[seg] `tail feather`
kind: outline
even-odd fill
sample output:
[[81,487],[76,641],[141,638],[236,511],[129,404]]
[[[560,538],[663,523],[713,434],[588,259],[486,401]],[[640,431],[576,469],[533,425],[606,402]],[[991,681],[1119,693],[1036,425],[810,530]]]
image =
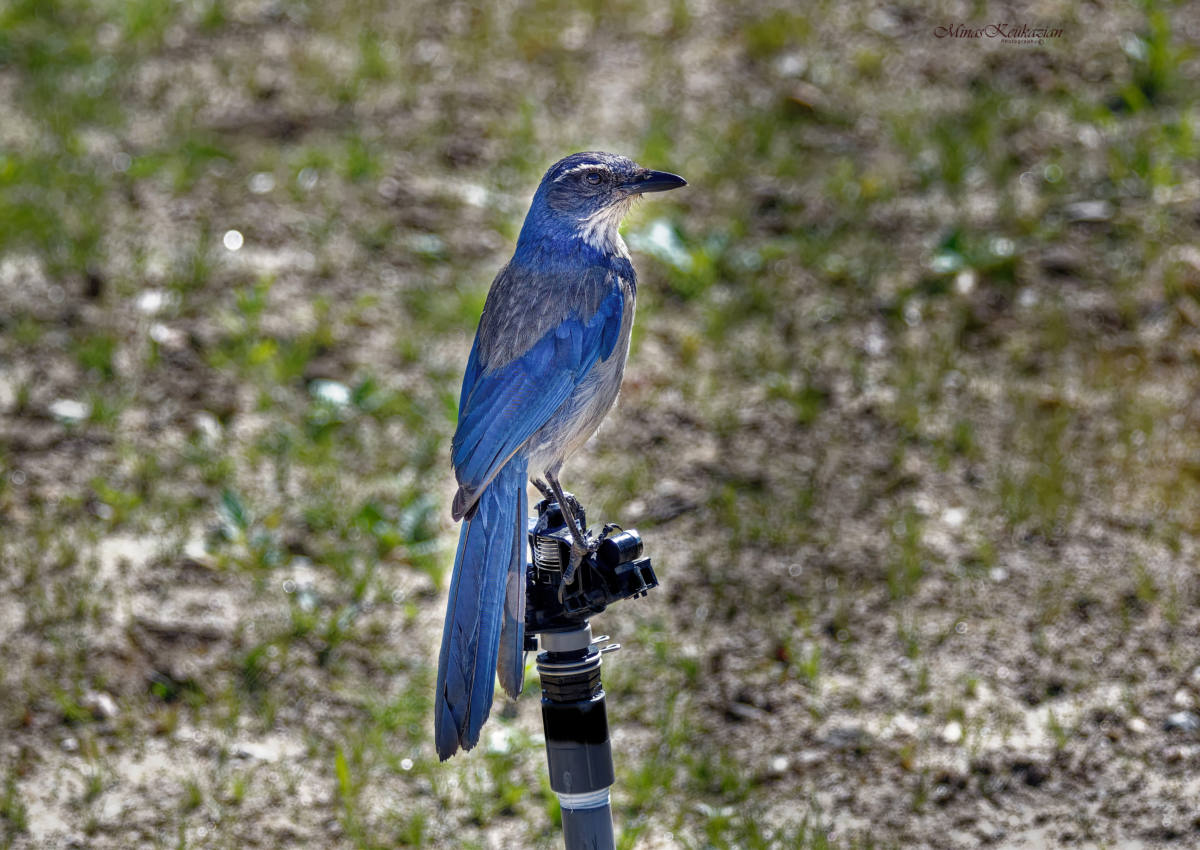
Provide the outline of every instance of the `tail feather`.
[[520,559],[520,573],[524,577],[526,480],[528,467],[524,458],[514,457],[481,493],[471,517],[462,524],[449,595],[438,670],[435,717],[435,738],[438,755],[444,760],[460,748],[470,749],[476,745],[491,706],[503,623],[509,606],[506,602],[516,559]]
[[497,672],[502,686],[509,696],[516,700],[522,690],[524,669],[524,634],[527,558],[527,492],[523,482],[519,490],[519,503],[517,511],[517,525],[514,532],[513,550],[507,575]]

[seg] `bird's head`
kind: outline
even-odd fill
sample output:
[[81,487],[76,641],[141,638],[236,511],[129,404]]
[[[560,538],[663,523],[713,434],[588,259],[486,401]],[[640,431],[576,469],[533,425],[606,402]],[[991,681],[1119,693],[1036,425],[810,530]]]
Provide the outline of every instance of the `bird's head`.
[[688,185],[684,179],[674,174],[644,168],[626,157],[605,152],[583,152],[570,155],[554,164],[544,176],[534,198],[520,241],[538,237],[579,238],[599,250],[625,250],[616,229],[635,199],[644,193],[664,191]]

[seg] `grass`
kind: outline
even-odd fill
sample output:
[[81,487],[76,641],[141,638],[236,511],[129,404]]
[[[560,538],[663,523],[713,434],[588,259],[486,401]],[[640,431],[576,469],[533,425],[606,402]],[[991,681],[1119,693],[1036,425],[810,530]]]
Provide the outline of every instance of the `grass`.
[[[568,471],[596,516],[636,521],[651,545],[663,588],[611,619],[627,649],[605,667],[619,749],[615,804],[626,849],[664,843],[711,848],[908,846],[938,832],[940,729],[959,721],[974,759],[989,756],[989,720],[1031,699],[1067,763],[1091,732],[1048,705],[1063,688],[1082,700],[1125,670],[1089,659],[1155,657],[1160,642],[1185,647],[1157,666],[1184,674],[1197,594],[1180,562],[1196,549],[1200,493],[1193,411],[1200,290],[1194,257],[1197,118],[1195,51],[1183,42],[1182,5],[1148,3],[1050,50],[993,52],[924,39],[921,21],[752,7],[701,20],[685,4],[545,7],[435,11],[339,3],[268,10],[226,4],[13,2],[0,11],[0,104],[8,116],[0,151],[0,615],[13,656],[0,681],[0,804],[2,846],[34,846],[48,774],[71,764],[82,788],[62,814],[100,847],[131,838],[169,846],[556,846],[558,805],[546,786],[534,702],[495,710],[479,751],[442,766],[433,759],[429,718],[436,636],[455,532],[445,515],[458,379],[489,281],[510,250],[530,188],[553,157],[571,148],[614,147],[689,177],[688,192],[641,203],[625,228],[642,279],[629,380],[613,422]],[[169,747],[182,755],[152,769],[153,802],[118,768]],[[878,829],[832,827],[890,806],[923,818]],[[912,739],[885,743],[870,724],[910,712],[921,728]],[[232,745],[279,738],[290,755],[242,762]],[[1129,676],[1144,715],[1168,689],[1145,671]],[[122,709],[114,721],[95,718],[82,697],[112,691]],[[863,795],[831,803],[814,777],[837,774]],[[852,720],[869,729],[845,752],[824,742]],[[57,745],[65,733],[94,743],[77,757]],[[82,402],[83,417],[55,417],[58,400]],[[999,664],[1031,678],[1027,690],[994,673]],[[126,821],[110,817],[122,794],[135,800]],[[287,812],[292,832],[263,815]],[[596,82],[614,73],[619,97]]]
[[11,847],[18,834],[27,832],[28,826],[28,812],[27,807],[21,797],[16,782],[16,775],[10,774],[5,780],[3,793],[0,797],[0,816],[3,820],[4,829],[3,833],[4,847]]

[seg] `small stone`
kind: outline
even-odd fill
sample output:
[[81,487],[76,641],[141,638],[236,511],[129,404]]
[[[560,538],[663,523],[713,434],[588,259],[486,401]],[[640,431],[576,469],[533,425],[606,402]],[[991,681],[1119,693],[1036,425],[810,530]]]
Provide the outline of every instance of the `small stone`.
[[1185,689],[1181,688],[1176,691],[1172,698],[1172,704],[1177,707],[1183,709],[1193,708],[1194,703],[1194,699],[1191,693]]
[[510,727],[502,726],[491,729],[487,737],[486,748],[488,752],[502,754],[511,752],[515,746],[513,730]]
[[726,708],[726,717],[732,721],[755,721],[760,719],[766,715],[766,711],[756,706],[738,701],[733,701]]
[[1088,201],[1081,201],[1067,205],[1063,211],[1070,222],[1081,222],[1094,223],[1108,221],[1112,216],[1112,206],[1107,200],[1092,200]]
[[1175,307],[1180,314],[1183,320],[1193,327],[1200,327],[1200,306],[1197,306],[1196,302],[1187,298],[1180,298],[1175,300]]
[[58,399],[50,404],[48,410],[53,417],[66,424],[75,424],[87,419],[91,412],[90,405],[84,402],[68,399]]
[[943,741],[948,744],[958,744],[962,739],[964,734],[962,724],[957,721],[950,721],[943,729],[941,735]]
[[870,743],[870,737],[865,730],[857,726],[844,726],[830,729],[825,737],[825,744],[829,747],[837,750],[850,752],[864,750]]
[[211,412],[201,410],[194,415],[193,422],[196,430],[206,445],[213,446],[218,442],[222,434],[222,427],[219,421]]
[[827,109],[829,104],[829,100],[823,91],[812,84],[802,81],[794,83],[790,99],[793,103],[811,110],[815,112]]
[[314,380],[309,387],[309,391],[313,398],[337,406],[345,406],[350,404],[352,399],[352,390],[346,385],[338,381],[330,380]]
[[251,177],[249,183],[249,188],[252,193],[257,194],[265,194],[270,192],[275,186],[275,180],[273,175],[268,172],[258,172]]
[[169,297],[166,291],[161,289],[148,289],[141,292],[136,299],[136,305],[139,311],[146,315],[154,315],[158,313],[167,305]]
[[994,823],[988,820],[981,820],[976,826],[976,831],[982,841],[987,843],[991,843],[999,840],[1004,837],[1005,833],[1001,827]]
[[776,70],[781,76],[788,77],[798,77],[803,74],[808,65],[806,57],[799,53],[788,53],[778,58],[775,64]]
[[106,720],[114,718],[118,712],[118,707],[113,697],[107,693],[95,691],[88,691],[82,697],[80,705],[92,714],[93,718],[100,720]]
[[1043,253],[1040,259],[1041,268],[1052,275],[1061,276],[1070,276],[1078,274],[1086,264],[1084,255],[1079,251],[1069,246],[1050,246]]
[[1190,711],[1180,711],[1167,716],[1164,722],[1164,729],[1167,731],[1178,731],[1188,733],[1194,733],[1200,730],[1200,718],[1194,713]]
[[305,191],[310,191],[315,188],[319,180],[319,173],[315,168],[309,167],[305,167],[297,174],[296,181],[298,186]]
[[1140,717],[1131,717],[1127,722],[1126,725],[1130,733],[1139,735],[1144,734],[1148,731],[1149,727],[1145,720]]
[[149,328],[149,337],[157,344],[171,351],[184,351],[189,343],[186,335],[183,331],[160,322],[156,322]]
[[279,760],[281,754],[278,747],[263,743],[247,741],[235,743],[232,748],[231,753],[235,758],[267,762],[274,762]]
[[208,551],[208,547],[203,537],[195,537],[185,542],[183,556],[186,562],[194,566],[211,567],[215,566],[215,561]]
[[827,760],[828,754],[824,751],[817,748],[802,751],[798,757],[799,763],[801,767],[812,767],[820,764]]
[[919,725],[915,719],[908,715],[902,714],[896,716],[893,720],[890,728],[893,734],[906,737],[915,737],[919,729]]

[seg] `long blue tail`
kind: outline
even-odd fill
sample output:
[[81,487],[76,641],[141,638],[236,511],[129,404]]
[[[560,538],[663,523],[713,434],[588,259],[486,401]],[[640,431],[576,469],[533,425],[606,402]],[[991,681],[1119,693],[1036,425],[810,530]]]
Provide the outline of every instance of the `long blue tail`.
[[[505,657],[501,662],[505,688],[513,693],[513,655],[522,653],[526,546],[526,499],[527,461],[516,455],[493,479],[479,497],[473,515],[463,521],[452,578],[441,647],[435,701],[435,736],[438,755],[444,761],[461,747],[467,751],[476,745],[491,708],[502,629],[504,633]],[[521,687],[517,672],[516,691]]]

